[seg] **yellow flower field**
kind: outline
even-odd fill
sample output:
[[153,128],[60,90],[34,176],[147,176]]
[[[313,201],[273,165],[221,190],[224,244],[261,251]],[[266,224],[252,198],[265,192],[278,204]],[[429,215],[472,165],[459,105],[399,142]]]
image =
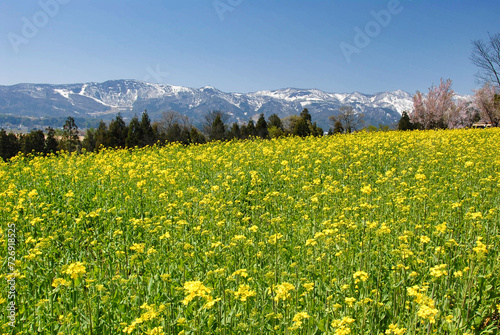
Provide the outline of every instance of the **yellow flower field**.
[[[11,163],[0,163],[0,183],[2,262],[0,293],[0,334],[391,334],[495,334],[499,332],[500,286],[500,129],[364,133],[316,138],[285,138],[276,140],[217,143],[186,147],[179,145],[131,150],[104,150],[97,154],[26,158],[18,157]],[[8,308],[13,301],[16,307],[13,324]]]

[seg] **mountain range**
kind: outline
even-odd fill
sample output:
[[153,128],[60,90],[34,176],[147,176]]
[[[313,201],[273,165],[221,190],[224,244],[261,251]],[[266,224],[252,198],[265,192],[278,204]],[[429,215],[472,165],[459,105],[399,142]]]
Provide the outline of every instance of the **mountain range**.
[[47,118],[65,118],[72,115],[75,119],[110,120],[119,112],[127,121],[135,114],[140,115],[146,109],[152,120],[160,120],[162,112],[175,111],[188,116],[195,125],[201,125],[204,114],[212,110],[219,110],[229,114],[229,122],[245,122],[252,118],[256,120],[261,112],[267,117],[275,113],[282,118],[291,115],[298,114],[306,107],[311,114],[313,121],[326,130],[331,126],[328,117],[336,114],[338,109],[343,106],[352,106],[357,113],[363,113],[366,125],[393,124],[399,120],[402,112],[412,110],[412,95],[401,90],[374,94],[350,93],[329,93],[315,89],[302,89],[290,88],[268,91],[261,91],[250,93],[227,93],[210,86],[199,88],[150,83],[133,80],[114,80],[101,83],[67,84],[62,85],[40,84],[20,84],[9,86],[0,86],[0,115],[43,120]]

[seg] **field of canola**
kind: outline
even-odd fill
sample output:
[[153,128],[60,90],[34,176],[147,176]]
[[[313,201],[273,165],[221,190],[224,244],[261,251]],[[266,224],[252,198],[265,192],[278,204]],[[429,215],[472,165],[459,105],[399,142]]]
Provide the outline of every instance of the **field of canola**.
[[[396,334],[498,334],[500,302],[500,130],[470,130],[361,133],[320,138],[286,138],[277,140],[218,143],[186,147],[176,145],[135,150],[107,150],[93,154],[26,159],[18,158],[11,163],[0,163],[1,243],[0,334]],[[16,307],[14,328],[7,307],[14,301]]]

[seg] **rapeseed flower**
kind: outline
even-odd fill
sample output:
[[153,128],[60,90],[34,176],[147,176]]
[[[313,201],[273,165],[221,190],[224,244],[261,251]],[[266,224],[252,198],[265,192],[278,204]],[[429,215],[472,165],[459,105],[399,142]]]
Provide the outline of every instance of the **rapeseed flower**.
[[434,277],[438,278],[444,275],[448,275],[447,269],[446,271],[447,266],[446,264],[442,264],[431,268],[430,271],[430,275]]
[[57,278],[53,280],[52,286],[56,288],[60,286],[60,285],[65,286],[69,286],[70,284],[71,283],[62,278]]
[[481,242],[482,238],[483,237],[478,237],[476,241],[476,245],[473,249],[474,252],[480,257],[484,256],[487,252],[488,254],[487,246]]
[[212,298],[210,294],[212,290],[204,286],[202,282],[198,281],[189,281],[185,283],[183,287],[187,295],[186,296],[182,302],[185,306],[186,305],[196,297],[200,297],[210,301],[212,300]]
[[303,319],[304,320],[311,317],[305,312],[298,312],[300,313],[296,313],[292,320],[293,323],[291,327],[288,328],[291,330],[295,330],[301,327],[303,323]]
[[65,271],[62,272],[69,275],[70,275],[72,279],[76,279],[80,276],[86,273],[86,269],[85,268],[84,263],[80,262],[76,262],[69,265]]
[[355,279],[355,283],[358,283],[360,281],[365,282],[367,281],[369,277],[368,273],[367,273],[363,271],[358,271],[353,274],[353,278]]
[[388,328],[385,332],[386,335],[401,335],[405,334],[406,330],[406,328],[398,328],[398,325],[396,324],[390,324]]
[[283,234],[279,233],[276,233],[278,234],[271,235],[268,240],[268,243],[271,244],[276,244],[278,241],[279,240],[283,238]]
[[253,289],[252,291],[250,286],[245,284],[241,284],[236,292],[234,292],[236,298],[244,302],[246,302],[249,297],[257,296],[256,295],[256,293]]
[[335,335],[346,335],[351,334],[351,330],[350,325],[355,322],[355,319],[349,317],[345,317],[343,318],[334,320],[331,325],[335,330]]
[[145,243],[134,243],[130,248],[130,250],[135,251],[138,253],[144,253],[145,245]]
[[278,302],[279,300],[283,300],[283,301],[289,298],[290,296],[290,291],[295,290],[295,288],[292,284],[285,282],[284,283],[277,285],[274,287],[275,295],[274,300]]

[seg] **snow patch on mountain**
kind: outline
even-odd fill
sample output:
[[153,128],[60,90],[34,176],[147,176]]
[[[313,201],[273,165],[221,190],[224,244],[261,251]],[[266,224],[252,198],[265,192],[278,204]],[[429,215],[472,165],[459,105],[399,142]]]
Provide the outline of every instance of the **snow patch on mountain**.
[[62,96],[67,99],[69,99],[69,95],[73,93],[69,90],[63,89],[54,89],[54,91]]

